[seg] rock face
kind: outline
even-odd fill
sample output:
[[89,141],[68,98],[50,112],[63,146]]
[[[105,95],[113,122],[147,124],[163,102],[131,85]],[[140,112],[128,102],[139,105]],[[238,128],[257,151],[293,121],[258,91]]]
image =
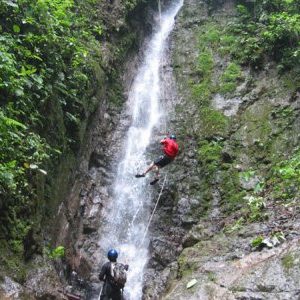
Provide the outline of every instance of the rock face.
[[[217,46],[209,43],[203,48],[199,47],[211,31],[219,32],[234,15],[234,3],[230,1],[204,1],[186,0],[183,8],[177,18],[177,25],[172,36],[170,55],[165,62],[164,69],[167,75],[166,84],[166,106],[168,110],[168,127],[176,132],[181,150],[177,160],[166,169],[167,180],[156,212],[150,227],[150,258],[144,274],[144,299],[297,299],[299,295],[299,211],[296,197],[287,201],[279,198],[274,186],[274,170],[283,159],[287,159],[299,141],[299,92],[285,86],[271,61],[261,71],[238,65],[228,56],[219,54]],[[87,299],[97,295],[99,284],[97,277],[98,266],[93,265],[93,261],[99,261],[101,254],[97,252],[98,229],[101,224],[101,207],[109,201],[116,162],[114,155],[119,149],[111,140],[121,140],[129,125],[129,116],[123,115],[116,118],[114,112],[102,112],[101,117],[96,117],[78,177],[60,215],[57,231],[57,240],[68,246],[67,266],[86,282],[81,289],[77,280],[76,290],[88,291]],[[234,66],[238,74],[234,88],[230,87],[230,92],[225,92],[219,83],[228,66]],[[204,51],[210,52],[213,68],[204,72],[198,65],[199,58]],[[154,203],[160,191],[158,186],[154,193]],[[172,71],[175,75],[176,87],[172,77]]]
[[[299,285],[299,209],[296,204],[300,200],[296,194],[287,200],[275,193],[274,179],[279,162],[292,156],[299,143],[299,93],[295,88],[286,86],[276,71],[276,66],[270,60],[262,70],[254,70],[241,65],[239,80],[232,91],[224,93],[217,90],[223,73],[229,65],[234,63],[229,56],[219,54],[218,44],[210,44],[203,46],[212,33],[221,32],[234,14],[234,1],[199,1],[187,0],[177,19],[177,24],[172,41],[172,64],[175,74],[180,102],[175,107],[176,114],[170,123],[176,130],[183,150],[176,162],[168,168],[169,180],[151,230],[153,237],[151,247],[152,258],[149,263],[150,274],[145,286],[145,299],[298,299],[300,294]],[[205,73],[199,66],[201,54],[206,51],[212,54],[213,69]],[[208,75],[210,87],[205,85]]]
[[[293,194],[293,186],[284,186],[278,178],[286,160],[290,158],[299,143],[299,120],[300,93],[288,84],[278,74],[274,63],[270,61],[260,70],[254,70],[246,66],[235,66],[238,74],[235,86],[227,93],[218,84],[229,65],[237,64],[227,55],[220,55],[218,44],[207,43],[207,33],[219,34],[235,13],[233,1],[208,1],[186,0],[178,18],[164,67],[166,74],[166,106],[169,111],[168,127],[176,132],[180,146],[180,156],[166,169],[167,178],[158,207],[150,227],[150,258],[144,274],[144,299],[300,299],[300,242],[299,237],[300,223],[299,196]],[[44,271],[41,267],[28,275],[22,287],[8,278],[4,279],[0,289],[0,299],[64,299],[67,293],[75,293],[86,299],[96,297],[100,288],[97,273],[100,267],[93,264],[101,255],[97,252],[98,230],[101,225],[101,209],[110,199],[112,183],[117,160],[118,146],[112,140],[121,140],[130,123],[129,116],[121,113],[119,108],[109,106],[107,100],[114,85],[106,82],[98,91],[97,98],[103,101],[94,115],[80,155],[80,163],[74,178],[71,191],[59,207],[52,230],[56,245],[65,245],[66,258]],[[101,2],[105,9],[105,25],[117,30],[112,38],[116,43],[127,21],[122,14],[124,8],[119,0],[109,4]],[[137,17],[130,21],[132,29],[143,20],[147,24],[135,32],[137,43],[151,30],[151,10],[141,16],[144,6],[138,7]],[[125,98],[139,56],[129,59],[126,67],[131,75],[122,79],[124,91],[120,98]],[[202,53],[209,53],[213,67],[205,71],[198,64]],[[104,47],[107,52],[104,64],[109,67],[111,60],[109,48]],[[161,191],[158,185],[154,194],[153,204]],[[44,264],[37,259],[36,266]],[[295,196],[287,198],[286,194]]]

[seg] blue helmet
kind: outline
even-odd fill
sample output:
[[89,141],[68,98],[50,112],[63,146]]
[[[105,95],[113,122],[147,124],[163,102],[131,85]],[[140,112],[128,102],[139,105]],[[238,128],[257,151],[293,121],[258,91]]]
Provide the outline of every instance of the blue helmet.
[[108,252],[107,256],[110,261],[114,261],[116,260],[118,256],[118,252],[114,249],[110,249]]
[[168,137],[171,139],[176,140],[176,135],[174,134],[172,134]]

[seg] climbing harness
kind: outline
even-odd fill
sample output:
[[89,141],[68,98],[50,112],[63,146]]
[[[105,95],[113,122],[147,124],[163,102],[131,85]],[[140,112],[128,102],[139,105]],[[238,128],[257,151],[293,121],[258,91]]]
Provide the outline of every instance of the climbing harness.
[[149,221],[145,230],[144,235],[141,242],[141,246],[143,244],[148,231],[150,225],[155,212],[161,196],[162,194],[163,189],[167,178],[167,175],[165,175],[163,183],[157,200],[155,206],[149,219]]

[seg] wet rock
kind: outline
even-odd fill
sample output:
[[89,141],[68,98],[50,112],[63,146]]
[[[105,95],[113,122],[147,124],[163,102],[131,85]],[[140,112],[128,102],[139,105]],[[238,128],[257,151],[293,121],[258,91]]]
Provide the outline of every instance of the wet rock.
[[152,254],[152,259],[154,259],[156,265],[158,262],[161,266],[165,266],[172,262],[176,258],[177,254],[177,247],[175,243],[169,242],[168,242],[164,239],[163,239],[156,238],[151,241],[150,246],[150,250]]
[[46,267],[38,268],[29,272],[24,286],[28,289],[32,290],[37,299],[65,299],[61,293],[63,287],[56,271],[52,265],[48,264]]
[[254,237],[252,236],[258,235],[262,235],[269,232],[270,229],[267,224],[261,223],[253,223],[246,226],[244,226],[239,230],[238,235],[243,238]]
[[213,99],[212,102],[212,103],[215,108],[220,110],[223,111],[224,115],[227,116],[233,116],[237,114],[240,104],[245,100],[238,97],[230,98],[232,99],[227,99],[223,96],[219,94],[216,94]]
[[234,153],[224,150],[221,153],[222,158],[222,162],[227,163],[232,163],[234,159],[233,154]]
[[97,224],[94,224],[93,220],[84,220],[83,225],[83,234],[86,234],[87,235],[97,231],[98,229],[98,228]]
[[6,276],[5,275],[3,282],[0,283],[0,298],[3,299],[11,299],[9,298],[17,299],[23,291],[24,289],[21,285],[15,282],[10,278]]
[[100,154],[95,152],[92,152],[92,154],[90,156],[88,167],[90,170],[93,167],[97,168],[102,167],[104,163],[103,164],[104,159],[103,155]]
[[205,224],[199,224],[192,227],[192,228],[184,238],[183,241],[183,247],[190,247],[194,245],[201,240],[205,240],[208,239],[213,236],[213,232],[211,227],[206,227]]
[[180,219],[183,226],[190,226],[197,223],[197,219],[196,217],[192,215],[192,208],[193,202],[194,200],[194,204],[198,205],[198,200],[194,199],[181,198],[178,202],[177,207],[177,211],[179,219]]

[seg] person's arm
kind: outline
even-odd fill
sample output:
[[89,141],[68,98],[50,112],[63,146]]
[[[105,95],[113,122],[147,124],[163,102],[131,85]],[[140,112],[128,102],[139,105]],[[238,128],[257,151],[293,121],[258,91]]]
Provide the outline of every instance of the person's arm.
[[160,144],[165,145],[166,143],[167,138],[165,138],[161,140],[160,143]]
[[107,268],[106,264],[104,264],[101,269],[101,270],[99,274],[99,278],[102,282],[103,281],[106,279],[106,272]]

